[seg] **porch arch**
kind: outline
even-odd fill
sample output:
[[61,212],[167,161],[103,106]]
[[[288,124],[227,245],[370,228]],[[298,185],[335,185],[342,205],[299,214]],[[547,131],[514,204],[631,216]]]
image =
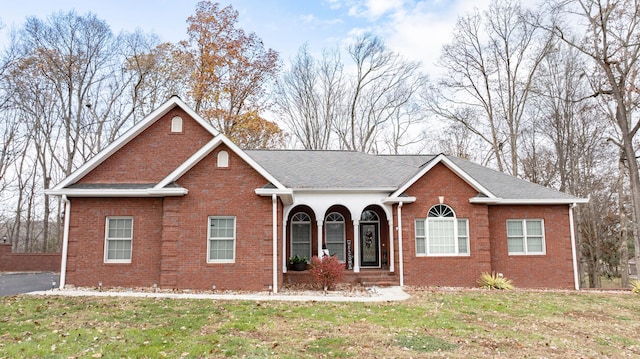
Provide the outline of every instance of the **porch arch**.
[[309,207],[305,205],[298,205],[291,208],[286,218],[285,233],[283,248],[285,265],[285,271],[288,258],[295,255],[310,259],[314,252],[314,246],[316,235],[314,230],[316,221],[316,217],[314,211]]

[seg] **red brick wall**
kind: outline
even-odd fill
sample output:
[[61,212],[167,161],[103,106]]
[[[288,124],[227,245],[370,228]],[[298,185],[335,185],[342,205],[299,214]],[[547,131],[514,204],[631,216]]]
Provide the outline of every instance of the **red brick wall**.
[[[115,286],[126,287],[149,287],[156,283],[162,288],[210,290],[214,284],[217,290],[266,290],[272,282],[272,201],[270,197],[262,197],[255,194],[254,190],[265,185],[267,181],[225,146],[221,146],[179,179],[178,183],[190,191],[183,197],[171,197],[155,199],[132,198],[128,199],[95,199],[73,198],[71,218],[67,283],[79,286],[96,286],[100,280],[105,287]],[[106,216],[134,216],[134,231],[132,264],[103,263],[105,220]],[[207,263],[208,216],[236,216],[236,254],[234,263]],[[229,168],[216,168],[217,152],[223,149],[229,153]],[[282,223],[282,204],[278,202],[278,224]],[[278,249],[280,249],[282,229],[278,226]],[[281,267],[282,256],[279,252],[277,264]],[[282,284],[282,273],[278,270],[278,280]]]
[[[402,208],[403,218],[403,247],[405,278],[405,284],[424,286],[453,286],[476,287],[476,282],[482,272],[498,272],[513,280],[516,287],[531,288],[574,288],[568,205],[510,206],[490,206],[479,204],[470,204],[469,199],[477,195],[476,191],[442,164],[438,164],[406,191],[408,195],[417,197],[416,203],[407,204]],[[416,256],[415,247],[415,218],[425,218],[429,209],[439,202],[438,196],[444,196],[444,204],[448,205],[455,211],[457,218],[467,218],[469,222],[470,248],[470,256],[432,257]],[[543,219],[545,228],[546,255],[508,256],[506,226],[506,219]]]
[[0,272],[59,272],[61,263],[61,253],[12,253],[12,244],[0,244]]
[[[171,172],[205,144],[212,139],[212,135],[190,117],[179,107],[175,107],[93,170],[80,180],[79,183],[157,183]],[[180,116],[183,120],[183,133],[171,133],[171,119],[175,116]]]
[[[155,283],[159,284],[160,248],[162,233],[162,198],[71,198],[71,207],[66,284],[87,287],[96,287],[100,281],[106,287],[150,287]],[[106,220],[107,216],[133,216],[133,235],[131,263],[104,263],[104,253]]]
[[[512,280],[517,287],[528,287],[563,288],[570,289],[574,288],[571,243],[569,221],[569,210],[568,205],[559,205],[555,206],[490,206],[489,213],[491,232],[491,243],[493,266],[493,270]],[[546,255],[508,255],[506,224],[506,219],[544,219]]]
[[[255,189],[265,185],[267,181],[240,158],[224,146],[220,146],[176,182],[190,191],[187,196],[167,198],[165,202],[164,232],[162,238],[162,272],[161,283],[162,287],[209,289],[214,285],[220,290],[266,290],[272,282],[272,201],[270,197],[262,197],[255,194]],[[236,220],[236,250],[234,263],[207,263],[208,216],[234,216]],[[229,168],[216,168],[217,153],[221,150],[226,150],[229,154]],[[278,269],[281,268],[282,256],[278,257]],[[281,236],[282,230],[279,225],[277,234]],[[281,284],[282,275],[278,270]],[[278,247],[282,246],[279,238]],[[282,219],[279,213],[279,224]]]
[[[469,204],[469,198],[476,196],[478,192],[442,164],[438,164],[408,189],[406,193],[417,198],[416,202],[404,205],[402,209],[404,272],[404,280],[406,285],[419,286],[455,286],[472,287],[476,286],[476,281],[482,272],[491,271],[489,233],[489,223],[487,219],[487,205]],[[450,206],[458,218],[467,218],[469,225],[470,247],[470,256],[433,257],[421,256],[416,256],[415,235],[415,219],[425,219],[430,208],[439,203],[439,195],[444,197],[443,204]]]

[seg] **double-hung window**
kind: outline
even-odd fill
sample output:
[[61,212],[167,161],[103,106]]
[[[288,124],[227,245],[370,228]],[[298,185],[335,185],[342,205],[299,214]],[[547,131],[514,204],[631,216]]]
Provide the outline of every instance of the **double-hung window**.
[[106,221],[105,246],[105,262],[110,263],[130,263],[132,255],[133,223],[133,217],[107,217]]
[[522,255],[533,254],[538,255],[546,253],[544,234],[544,224],[542,219],[510,219],[506,221],[507,229],[507,235],[508,251],[510,255]]
[[208,254],[207,261],[211,263],[227,263],[234,262],[235,258],[235,247],[236,231],[235,226],[236,222],[235,217],[219,217],[209,217],[208,246]]
[[441,256],[448,256],[469,255],[468,219],[456,218],[455,214],[449,206],[439,204],[430,209],[426,219],[416,219],[415,223],[416,249],[416,255]]

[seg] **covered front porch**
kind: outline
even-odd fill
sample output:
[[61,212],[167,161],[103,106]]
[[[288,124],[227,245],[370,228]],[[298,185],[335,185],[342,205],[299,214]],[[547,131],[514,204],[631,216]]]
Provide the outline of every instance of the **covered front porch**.
[[313,283],[313,279],[307,270],[295,271],[290,261],[293,257],[304,258],[310,263],[313,256],[336,256],[345,267],[345,274],[343,282],[368,285],[402,285],[395,267],[398,260],[398,243],[394,233],[393,205],[383,202],[386,194],[340,193],[331,198],[340,198],[341,203],[328,203],[326,192],[321,197],[314,193],[297,193],[295,202],[284,208],[282,245],[281,249],[284,254],[282,266],[283,284]]

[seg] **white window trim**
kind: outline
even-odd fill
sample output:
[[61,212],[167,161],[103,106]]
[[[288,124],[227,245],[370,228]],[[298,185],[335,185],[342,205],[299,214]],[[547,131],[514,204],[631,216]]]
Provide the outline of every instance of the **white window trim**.
[[[235,263],[236,255],[236,240],[237,234],[236,230],[237,226],[237,220],[235,216],[209,216],[207,220],[207,248],[206,255],[207,263]],[[233,259],[210,259],[210,245],[212,240],[233,240]],[[215,239],[211,237],[211,219],[233,219],[234,228],[233,229],[233,237],[219,237],[215,238]]]
[[[433,217],[419,218],[414,221],[415,248],[416,256],[421,257],[469,257],[471,254],[469,227],[469,222],[468,218],[458,218],[451,207],[447,206],[452,212],[454,216],[452,217]],[[429,218],[432,218],[440,220],[450,220],[453,222],[454,236],[455,240],[454,243],[455,253],[431,253],[429,243]],[[467,253],[460,253],[459,244],[458,221],[464,221],[466,226],[466,234]],[[421,220],[424,224],[424,236],[419,236],[417,232],[417,222]],[[418,239],[424,239],[425,251],[424,253],[418,253]]]
[[[506,234],[507,240],[507,247],[508,255],[513,256],[535,256],[546,255],[546,241],[544,219],[538,218],[529,218],[527,219],[508,219],[505,223]],[[518,221],[522,222],[523,234],[523,246],[524,252],[510,252],[508,242],[509,238],[508,229],[507,223],[511,221]],[[542,252],[528,252],[528,238],[526,226],[527,221],[541,221],[542,241]]]
[[[133,242],[134,222],[132,216],[107,216],[105,222],[105,230],[104,253],[104,263],[125,263],[123,264],[131,263],[131,259],[133,256]],[[108,259],[108,244],[110,240],[127,240],[131,241],[131,251],[129,259]],[[131,219],[131,238],[109,238],[109,221],[112,219]]]

